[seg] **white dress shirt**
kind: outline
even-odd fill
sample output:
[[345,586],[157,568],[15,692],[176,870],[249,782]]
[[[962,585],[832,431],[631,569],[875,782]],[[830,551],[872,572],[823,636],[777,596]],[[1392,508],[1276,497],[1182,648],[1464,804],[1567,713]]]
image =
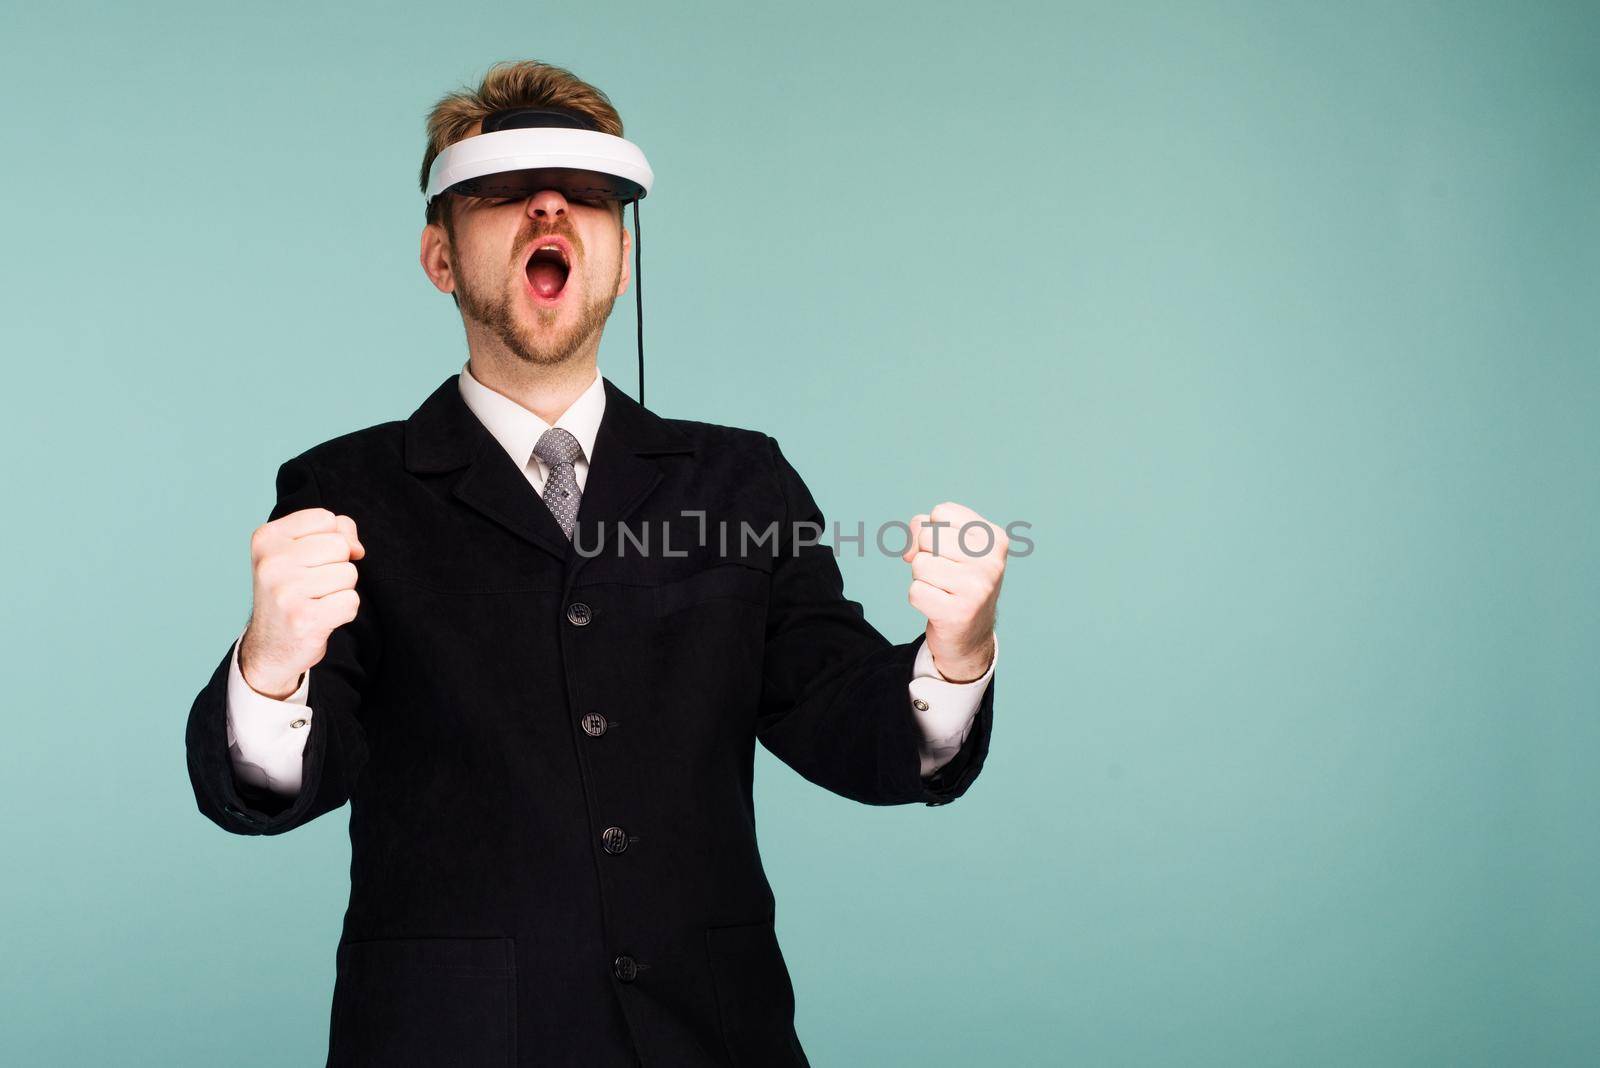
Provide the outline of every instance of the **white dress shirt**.
[[[291,797],[300,792],[303,751],[313,710],[308,705],[309,672],[303,674],[297,691],[280,701],[260,694],[246,683],[238,664],[238,638],[231,654],[226,707],[229,754],[239,780]],[[908,697],[922,732],[921,773],[925,778],[953,758],[970,733],[981,698],[993,674],[998,657],[998,639],[986,674],[969,683],[948,682],[937,670],[931,653],[924,642],[915,659]],[[550,424],[516,402],[482,384],[470,373],[470,359],[463,367],[458,381],[464,401],[519,467],[541,499],[548,470],[532,449]],[[603,380],[597,371],[592,383],[553,424],[572,433],[583,453],[573,464],[580,493],[585,487],[591,453],[605,407]]]

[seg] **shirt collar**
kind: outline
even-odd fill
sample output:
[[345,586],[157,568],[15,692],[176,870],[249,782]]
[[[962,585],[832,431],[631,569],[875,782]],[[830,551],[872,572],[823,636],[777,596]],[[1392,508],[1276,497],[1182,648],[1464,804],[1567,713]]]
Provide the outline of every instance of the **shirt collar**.
[[[459,387],[463,400],[521,469],[534,459],[533,450],[538,440],[551,426],[535,413],[480,382],[470,373],[470,359],[464,364],[459,377]],[[606,402],[602,376],[596,371],[594,379],[553,424],[570,432],[584,451],[581,462],[590,461]]]

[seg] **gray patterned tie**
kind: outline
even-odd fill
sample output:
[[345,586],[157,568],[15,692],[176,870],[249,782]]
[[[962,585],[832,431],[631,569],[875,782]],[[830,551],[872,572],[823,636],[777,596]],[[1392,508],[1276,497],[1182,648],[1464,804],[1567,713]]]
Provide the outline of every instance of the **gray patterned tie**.
[[574,461],[583,455],[581,445],[571,433],[561,427],[552,427],[543,433],[534,448],[534,453],[550,468],[542,498],[570,541],[581,495],[575,476]]

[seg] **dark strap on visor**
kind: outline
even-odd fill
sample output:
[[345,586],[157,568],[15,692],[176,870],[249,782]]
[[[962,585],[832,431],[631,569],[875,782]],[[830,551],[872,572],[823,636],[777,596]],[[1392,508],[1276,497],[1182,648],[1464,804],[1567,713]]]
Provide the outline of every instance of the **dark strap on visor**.
[[491,113],[483,119],[481,129],[483,133],[522,128],[561,128],[598,130],[597,124],[588,116],[580,112],[558,107],[537,107],[521,106],[500,109]]

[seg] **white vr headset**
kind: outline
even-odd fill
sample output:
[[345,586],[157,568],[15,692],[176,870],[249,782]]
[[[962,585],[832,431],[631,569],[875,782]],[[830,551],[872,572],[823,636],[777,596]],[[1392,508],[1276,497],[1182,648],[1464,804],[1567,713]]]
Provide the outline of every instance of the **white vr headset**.
[[635,266],[633,276],[637,307],[639,363],[639,399],[643,404],[643,350],[641,256],[638,203],[652,189],[653,172],[640,149],[626,139],[599,131],[589,115],[558,107],[515,107],[497,110],[484,118],[481,132],[444,148],[431,164],[424,201],[431,206],[437,197],[448,194],[496,199],[529,197],[543,189],[555,188],[571,201],[613,201],[633,205]]

